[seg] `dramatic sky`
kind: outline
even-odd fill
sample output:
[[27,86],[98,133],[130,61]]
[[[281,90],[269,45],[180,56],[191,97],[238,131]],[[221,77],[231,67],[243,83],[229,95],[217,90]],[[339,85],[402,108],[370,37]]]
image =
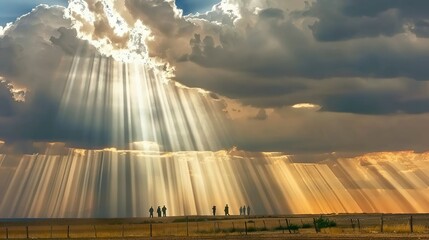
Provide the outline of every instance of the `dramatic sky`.
[[[249,151],[282,151],[290,153],[314,153],[388,151],[408,150],[425,151],[429,150],[429,67],[429,0],[315,0],[311,1],[291,0],[225,0],[221,1],[173,0],[102,0],[104,8],[94,0],[70,0],[71,6],[68,10],[66,1],[41,1],[20,0],[0,2],[0,75],[3,79],[0,88],[0,139],[7,141],[76,141],[66,126],[58,127],[56,122],[63,93],[61,71],[62,60],[77,53],[81,42],[89,42],[91,51],[109,55],[108,49],[123,50],[132,33],[119,33],[121,20],[129,26],[138,26],[137,21],[151,31],[145,45],[150,57],[173,68],[171,79],[186,87],[203,89],[210,92],[213,99],[221,100],[230,125],[231,144]],[[112,13],[118,17],[116,28],[110,20]],[[42,3],[49,4],[38,7],[30,13],[31,9]],[[16,21],[22,14],[28,14]],[[85,18],[89,13],[93,18]]]

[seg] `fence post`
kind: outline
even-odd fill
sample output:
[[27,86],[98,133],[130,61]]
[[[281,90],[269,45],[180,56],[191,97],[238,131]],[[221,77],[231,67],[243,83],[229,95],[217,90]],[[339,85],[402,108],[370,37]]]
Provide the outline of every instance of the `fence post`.
[[319,231],[316,221],[315,217],[314,219],[313,217],[313,221],[316,233],[320,232]]
[[70,238],[70,225],[68,225],[67,228],[67,238]]
[[359,233],[361,230],[360,219],[358,218],[357,220],[358,226]]
[[280,219],[278,220],[280,229],[282,229],[282,233],[284,234],[284,229],[281,224],[281,220]]
[[27,225],[26,228],[26,238],[29,239],[29,229]]
[[9,239],[9,234],[8,227],[6,227],[6,239]]
[[292,233],[290,227],[289,221],[286,217],[285,219],[287,228],[290,234]]
[[410,219],[410,232],[413,233],[413,217],[411,214]]
[[95,238],[97,238],[97,234],[96,227],[97,226],[93,225],[94,233]]
[[245,232],[246,236],[248,233],[247,226],[247,222],[245,220]]
[[380,232],[383,233],[384,231],[384,217],[382,213],[381,216],[381,223]]
[[351,222],[351,226],[354,232],[355,230],[355,224],[352,218],[350,220]]
[[186,220],[187,234],[188,237],[189,235],[189,218],[187,215]]

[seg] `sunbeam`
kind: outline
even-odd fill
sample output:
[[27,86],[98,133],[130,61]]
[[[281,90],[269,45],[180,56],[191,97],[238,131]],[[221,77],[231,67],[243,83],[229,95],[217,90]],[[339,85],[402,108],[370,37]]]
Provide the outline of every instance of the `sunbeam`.
[[0,154],[0,193],[2,197],[0,211],[1,217],[29,217],[33,218],[62,217],[147,217],[150,206],[167,205],[170,215],[210,215],[212,205],[217,205],[220,213],[225,204],[230,205],[230,214],[236,215],[240,206],[250,206],[253,214],[360,213],[388,212],[399,213],[415,213],[428,211],[429,196],[427,192],[429,177],[424,173],[427,169],[428,155],[408,152],[399,152],[395,154],[397,161],[387,163],[382,158],[389,154],[383,153],[371,154],[355,158],[331,160],[321,163],[293,163],[292,157],[278,153],[250,153],[237,150],[212,152],[193,151],[181,152],[161,152],[154,146],[147,150],[118,150],[114,149],[94,150],[66,149],[58,152],[65,145],[58,143],[48,144],[46,154],[22,155]]
[[196,150],[200,151],[213,150],[220,150],[229,143],[227,117],[222,110],[222,102],[211,97],[210,93],[201,90],[187,88],[168,80],[166,74],[151,64],[118,62],[112,58],[88,53],[87,46],[81,46],[76,55],[65,66],[69,66],[67,81],[65,85],[57,122],[59,127],[67,126],[70,130],[70,134],[76,136],[80,144],[89,144],[93,146],[109,146],[121,148],[128,148],[132,142],[153,142],[158,144],[168,151]]

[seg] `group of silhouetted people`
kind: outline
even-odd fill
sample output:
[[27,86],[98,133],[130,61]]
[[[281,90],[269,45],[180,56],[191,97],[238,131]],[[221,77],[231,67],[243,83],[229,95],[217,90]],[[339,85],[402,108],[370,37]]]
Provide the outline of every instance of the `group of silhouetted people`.
[[[166,217],[166,215],[167,209],[165,205],[162,208],[162,210],[160,206],[157,207],[157,216],[160,217],[161,217],[161,213],[162,213],[162,216],[165,217]],[[153,216],[154,212],[154,208],[151,206],[149,210],[150,218],[153,218],[154,214]]]
[[[165,205],[161,208],[162,207],[158,206],[156,211],[158,217],[162,217],[160,216],[166,217],[167,213],[167,209]],[[251,209],[249,205],[248,207],[247,205],[247,209],[245,205],[244,206],[240,207],[239,212],[240,210],[240,215],[241,215],[245,216],[247,212],[247,215],[251,215],[250,214]],[[149,214],[150,218],[153,218],[154,216],[154,208],[151,206],[149,210]],[[228,204],[226,204],[224,210],[225,216],[229,216],[229,208]],[[212,212],[213,216],[216,216],[216,208],[215,204],[212,208]]]
[[[246,206],[248,207],[246,208],[245,204],[242,208],[240,205],[240,215],[246,215],[246,211],[247,211],[247,215],[251,215],[250,214],[251,209],[250,206]],[[229,208],[228,204],[226,204],[224,210],[225,216],[229,216],[230,215],[229,212]],[[213,216],[216,216],[216,206],[213,206],[212,209]]]
[[241,206],[239,210],[240,211],[240,215],[246,215],[246,209],[247,211],[247,215],[250,215],[250,206],[246,206],[248,207],[246,208],[245,204],[242,208]]

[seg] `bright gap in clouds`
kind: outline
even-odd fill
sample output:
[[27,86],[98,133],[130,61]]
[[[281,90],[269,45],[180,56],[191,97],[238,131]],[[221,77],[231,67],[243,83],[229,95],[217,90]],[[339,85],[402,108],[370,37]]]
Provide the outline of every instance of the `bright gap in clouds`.
[[[133,23],[124,20],[112,1],[104,0],[98,2],[93,6],[88,6],[88,2],[81,0],[71,0],[66,16],[72,20],[80,38],[87,40],[90,44],[81,44],[73,59],[65,60],[62,66],[68,73],[60,108],[60,114],[58,120],[60,126],[68,125],[72,130],[71,134],[81,134],[78,138],[88,142],[92,145],[108,145],[113,147],[124,148],[135,142],[153,142],[169,150],[175,151],[192,150],[204,151],[221,149],[224,143],[228,142],[225,124],[225,118],[220,101],[211,97],[209,93],[181,86],[169,80],[170,71],[165,63],[149,58],[146,42],[151,38],[150,31],[141,20],[137,20]],[[92,26],[103,23],[104,32],[96,37],[90,32],[85,32],[85,26]],[[93,45],[100,53],[95,53],[91,50]],[[98,11],[90,11],[94,6]]]
[[214,5],[222,1],[218,0],[176,0],[176,6],[181,9],[183,10],[184,15],[200,12],[198,13],[202,13],[210,10],[213,6]]
[[299,103],[294,105],[293,104],[292,108],[299,109],[319,109],[322,107],[320,106],[315,104],[309,103]]
[[[83,0],[71,0],[65,16],[74,22],[74,26],[78,32],[78,37],[88,41],[100,51],[103,55],[114,58],[115,60],[123,62],[140,62],[147,63],[151,60],[148,57],[146,41],[150,39],[150,30],[139,20],[130,25],[128,25],[122,16],[115,9],[114,2],[106,0],[100,1],[89,7],[87,2]],[[87,32],[82,29],[102,24],[105,32],[100,36],[94,37],[94,32]],[[95,7],[102,9],[100,12],[94,12],[89,9]]]

